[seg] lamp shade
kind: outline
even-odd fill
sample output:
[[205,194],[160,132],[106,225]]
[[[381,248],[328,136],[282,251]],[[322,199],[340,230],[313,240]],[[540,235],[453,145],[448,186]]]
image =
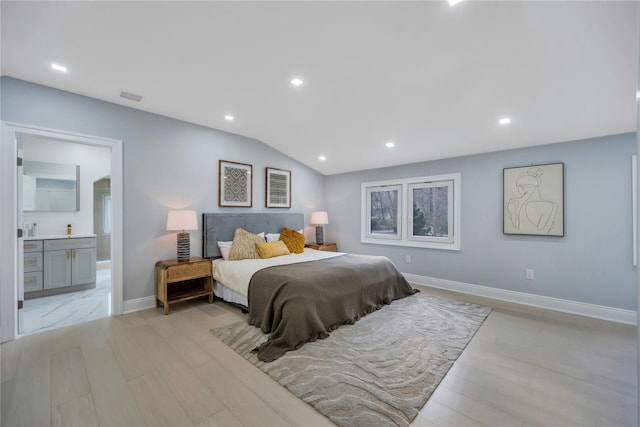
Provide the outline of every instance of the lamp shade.
[[326,211],[319,211],[317,212],[313,212],[311,213],[310,222],[311,225],[324,225],[328,224],[328,215]]
[[167,219],[167,225],[166,229],[170,231],[175,230],[198,230],[197,215],[196,211],[192,210],[173,210],[169,211]]

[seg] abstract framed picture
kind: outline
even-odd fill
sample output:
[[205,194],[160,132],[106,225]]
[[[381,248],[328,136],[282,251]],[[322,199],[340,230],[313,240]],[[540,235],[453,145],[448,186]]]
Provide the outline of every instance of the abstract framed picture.
[[292,171],[268,167],[266,169],[266,185],[265,206],[268,208],[291,208],[291,172]]
[[564,163],[559,163],[507,168],[503,168],[503,233],[521,235],[564,236]]
[[219,172],[218,205],[221,207],[252,207],[252,165],[224,160],[219,160]]

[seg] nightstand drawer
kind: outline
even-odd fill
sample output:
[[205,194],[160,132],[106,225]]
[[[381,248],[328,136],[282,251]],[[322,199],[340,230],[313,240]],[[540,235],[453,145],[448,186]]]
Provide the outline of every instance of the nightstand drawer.
[[181,265],[180,264],[174,265],[166,271],[167,282],[180,281],[193,278],[211,276],[211,266],[210,262],[201,262],[197,263],[192,263]]

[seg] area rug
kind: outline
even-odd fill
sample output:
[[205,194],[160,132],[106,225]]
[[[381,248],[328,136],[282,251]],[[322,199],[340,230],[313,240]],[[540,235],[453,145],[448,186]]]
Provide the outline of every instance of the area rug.
[[362,318],[353,325],[345,325],[332,332],[328,338],[309,343],[268,364],[261,361],[250,351],[268,338],[259,329],[243,321],[211,331],[213,335],[290,391],[339,426],[408,426],[415,417],[491,311],[489,307],[423,294],[416,294],[396,301]]

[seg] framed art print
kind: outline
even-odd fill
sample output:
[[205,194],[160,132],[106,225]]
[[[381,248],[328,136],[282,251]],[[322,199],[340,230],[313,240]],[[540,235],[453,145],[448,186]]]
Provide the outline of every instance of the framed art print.
[[555,163],[553,164],[535,165],[503,169],[503,234],[537,235],[548,236],[564,236],[564,163]]
[[268,167],[266,169],[266,189],[265,202],[267,208],[291,208],[291,172],[292,171]]
[[223,160],[219,160],[219,184],[218,205],[221,207],[252,207],[252,165]]

